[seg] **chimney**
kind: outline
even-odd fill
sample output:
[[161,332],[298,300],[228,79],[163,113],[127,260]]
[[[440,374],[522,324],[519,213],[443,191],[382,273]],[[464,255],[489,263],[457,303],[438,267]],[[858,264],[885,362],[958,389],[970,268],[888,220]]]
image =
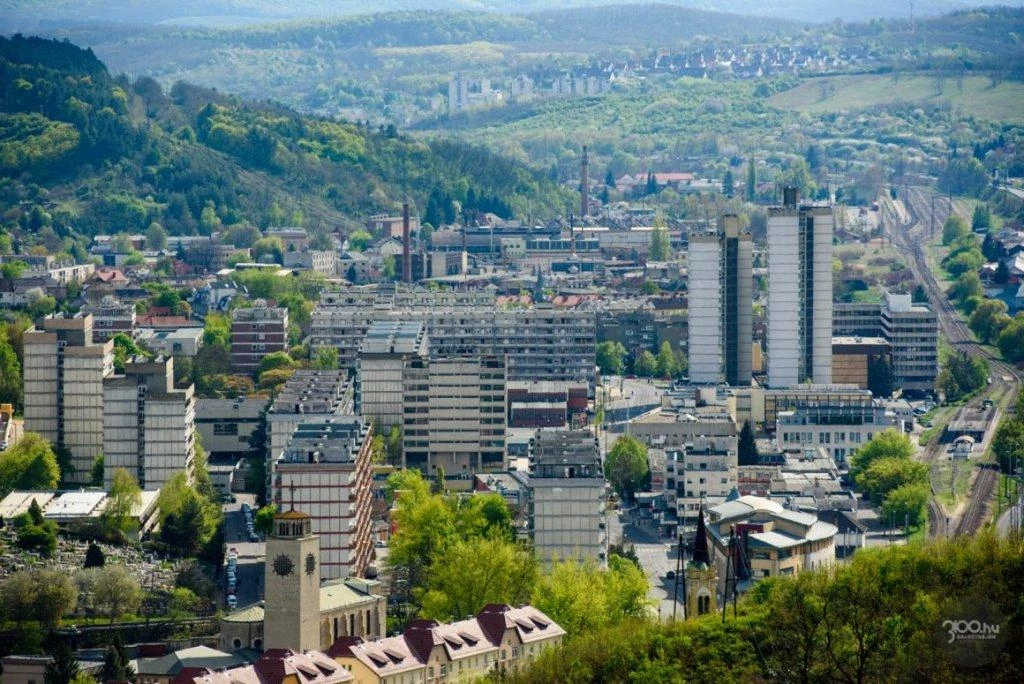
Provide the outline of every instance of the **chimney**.
[[589,163],[588,156],[588,150],[585,144],[582,149],[581,170],[581,186],[580,190],[581,194],[580,214],[581,220],[586,218],[589,214],[589,188],[588,167]]
[[403,207],[402,253],[402,281],[405,283],[412,283],[410,241],[410,210],[408,202],[404,202]]
[[783,187],[783,205],[786,207],[796,207],[799,199],[799,192],[798,188],[792,187]]

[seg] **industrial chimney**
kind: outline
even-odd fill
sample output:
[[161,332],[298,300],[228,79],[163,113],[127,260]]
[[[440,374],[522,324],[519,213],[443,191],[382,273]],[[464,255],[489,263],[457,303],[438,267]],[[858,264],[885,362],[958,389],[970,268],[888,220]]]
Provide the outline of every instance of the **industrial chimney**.
[[581,195],[580,214],[581,219],[585,219],[589,214],[589,188],[588,167],[589,163],[588,156],[588,150],[586,144],[582,148],[581,171],[581,184],[580,191]]
[[410,209],[407,201],[403,205],[402,253],[402,281],[405,283],[412,283],[412,278],[410,236]]

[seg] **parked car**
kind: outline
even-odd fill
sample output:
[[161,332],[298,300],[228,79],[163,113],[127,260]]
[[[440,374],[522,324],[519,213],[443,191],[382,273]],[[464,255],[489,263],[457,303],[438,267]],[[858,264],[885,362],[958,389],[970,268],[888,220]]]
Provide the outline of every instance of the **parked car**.
[[233,610],[237,608],[238,603],[237,602],[237,597],[232,594],[228,596],[226,601],[228,608]]

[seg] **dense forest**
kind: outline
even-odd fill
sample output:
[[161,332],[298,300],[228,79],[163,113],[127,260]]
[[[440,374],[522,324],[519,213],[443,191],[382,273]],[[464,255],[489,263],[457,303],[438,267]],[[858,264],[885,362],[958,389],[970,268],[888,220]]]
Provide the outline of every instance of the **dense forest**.
[[177,83],[167,93],[152,79],[113,78],[92,52],[64,42],[17,36],[0,40],[0,198],[3,226],[25,229],[57,252],[77,235],[141,231],[156,221],[172,234],[208,233],[220,226],[296,224],[342,226],[368,213],[395,211],[406,198],[424,212],[428,197],[461,202],[468,211],[474,201],[494,209],[493,198],[501,197],[506,215],[531,209],[559,215],[573,200],[544,176],[479,148],[446,138],[424,142],[400,135],[392,128],[376,128],[309,117],[270,103],[248,103],[219,92]]

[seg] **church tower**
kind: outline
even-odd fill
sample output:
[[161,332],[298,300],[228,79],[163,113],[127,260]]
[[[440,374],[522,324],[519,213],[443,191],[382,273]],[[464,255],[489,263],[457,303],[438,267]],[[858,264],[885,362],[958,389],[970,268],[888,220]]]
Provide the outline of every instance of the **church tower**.
[[320,599],[319,536],[311,533],[311,516],[293,509],[276,515],[273,522],[273,530],[266,543],[265,585],[264,649],[289,648],[299,652],[320,648],[319,627]]
[[704,518],[703,506],[701,506],[695,535],[693,543],[693,557],[688,563],[686,569],[686,617],[692,617],[717,612],[717,570],[716,565],[710,557]]

